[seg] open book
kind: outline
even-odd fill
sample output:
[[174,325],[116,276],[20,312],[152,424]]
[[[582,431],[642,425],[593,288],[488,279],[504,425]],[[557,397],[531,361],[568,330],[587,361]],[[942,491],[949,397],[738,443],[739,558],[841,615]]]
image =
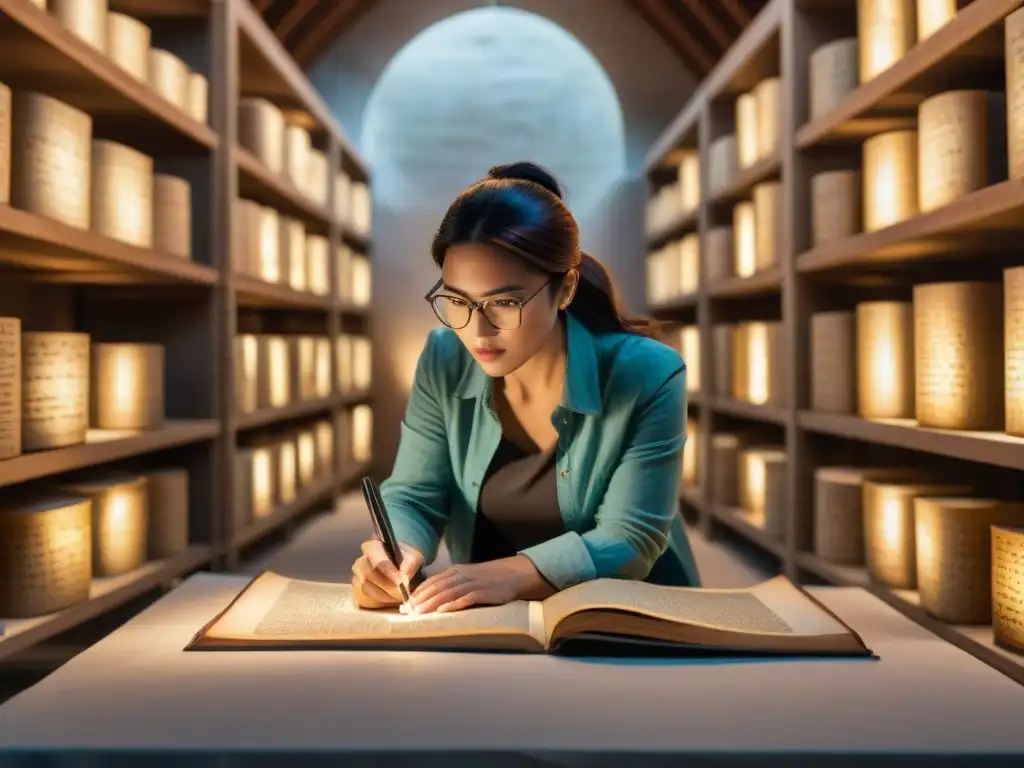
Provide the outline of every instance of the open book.
[[357,607],[349,584],[296,580],[267,571],[254,578],[228,606],[196,634],[185,650],[350,649],[362,648],[536,652],[589,652],[625,643],[637,650],[756,654],[872,656],[860,637],[814,598],[781,575],[748,589],[719,589],[666,587],[628,580],[600,579],[568,588],[543,601],[517,601],[501,606],[471,608],[460,612],[406,615],[394,610],[367,610]]

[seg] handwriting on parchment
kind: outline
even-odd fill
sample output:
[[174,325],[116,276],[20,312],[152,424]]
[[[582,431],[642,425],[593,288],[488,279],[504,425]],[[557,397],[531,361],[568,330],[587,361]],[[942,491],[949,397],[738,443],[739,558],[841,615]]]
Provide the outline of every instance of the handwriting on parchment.
[[1024,528],[1010,529],[997,527],[992,530],[992,552],[993,628],[996,640],[1006,646],[1024,652]]
[[0,460],[16,456],[21,453],[21,327],[20,320],[16,318],[0,318]]

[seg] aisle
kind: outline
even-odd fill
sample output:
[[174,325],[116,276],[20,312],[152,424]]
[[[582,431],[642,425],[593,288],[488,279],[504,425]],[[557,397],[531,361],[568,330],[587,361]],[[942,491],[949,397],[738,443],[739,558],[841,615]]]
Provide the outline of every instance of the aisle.
[[[371,535],[371,526],[361,495],[354,491],[339,499],[334,512],[314,518],[298,529],[290,540],[281,546],[241,565],[239,571],[253,574],[267,568],[295,578],[330,580],[348,580],[351,564],[358,555],[360,543]],[[698,566],[706,587],[741,587],[748,586],[774,575],[755,566],[725,544],[710,542],[692,528],[690,536]],[[443,547],[435,567],[447,563],[447,555]]]

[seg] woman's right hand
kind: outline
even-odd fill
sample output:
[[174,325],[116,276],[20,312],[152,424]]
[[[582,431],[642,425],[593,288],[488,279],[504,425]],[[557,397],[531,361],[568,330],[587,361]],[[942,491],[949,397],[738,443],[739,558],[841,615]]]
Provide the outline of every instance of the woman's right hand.
[[393,565],[387,555],[382,542],[374,538],[362,543],[362,556],[355,561],[352,568],[353,576],[352,582],[355,600],[360,607],[368,609],[391,608],[402,604],[402,600],[398,586],[402,581],[409,582],[424,564],[424,556],[418,551],[403,544],[399,545],[404,557],[399,569]]

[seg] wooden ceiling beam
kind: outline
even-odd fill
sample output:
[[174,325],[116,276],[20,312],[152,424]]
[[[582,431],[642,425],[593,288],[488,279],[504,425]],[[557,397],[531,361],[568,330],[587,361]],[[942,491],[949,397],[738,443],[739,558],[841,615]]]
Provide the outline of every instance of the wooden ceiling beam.
[[318,6],[320,0],[296,0],[295,4],[289,9],[274,28],[274,33],[280,40],[284,41],[289,34]]
[[649,24],[657,30],[698,77],[704,77],[712,70],[716,63],[715,57],[696,39],[674,13],[659,0],[630,0],[631,5]]
[[750,22],[752,18],[749,12],[740,4],[739,0],[720,0],[726,10],[735,22],[739,25],[741,29],[745,28]]
[[704,26],[710,36],[723,51],[727,50],[735,40],[706,7],[705,0],[682,0],[685,7],[698,22]]
[[338,37],[344,28],[369,7],[370,3],[366,0],[332,0],[333,4],[322,17],[317,21],[317,25],[295,44],[291,52],[298,64],[304,69]]

